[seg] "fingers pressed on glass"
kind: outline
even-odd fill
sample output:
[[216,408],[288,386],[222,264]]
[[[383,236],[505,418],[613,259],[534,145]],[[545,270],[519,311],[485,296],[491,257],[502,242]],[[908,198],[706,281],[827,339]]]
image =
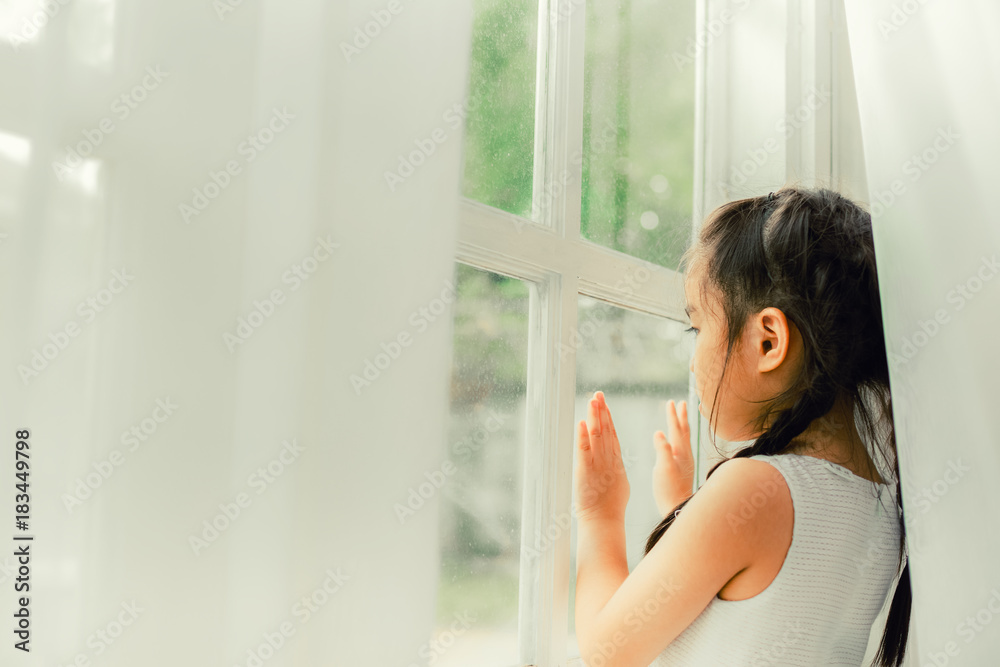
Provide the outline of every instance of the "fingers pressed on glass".
[[680,422],[676,410],[676,406],[672,400],[668,402],[668,422],[669,438],[672,445],[677,445],[676,441],[680,433]]
[[601,396],[602,410],[605,429],[611,444],[613,453],[617,457],[621,457],[620,444],[617,439],[617,435],[613,420],[610,411],[602,392]]
[[588,401],[588,426],[591,446],[593,450],[595,458],[603,458],[605,454],[604,451],[604,441],[599,412],[597,399],[592,399]]

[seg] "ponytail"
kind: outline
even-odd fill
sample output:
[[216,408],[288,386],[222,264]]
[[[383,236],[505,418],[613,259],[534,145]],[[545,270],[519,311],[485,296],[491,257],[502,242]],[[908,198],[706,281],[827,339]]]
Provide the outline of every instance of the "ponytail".
[[[912,597],[907,560],[899,576],[890,606],[881,642],[874,660],[875,667],[901,667],[904,657],[908,636]],[[900,520],[901,541],[899,559],[901,566],[904,557],[906,541],[904,516],[900,509]],[[901,487],[897,464],[897,501],[902,509]]]

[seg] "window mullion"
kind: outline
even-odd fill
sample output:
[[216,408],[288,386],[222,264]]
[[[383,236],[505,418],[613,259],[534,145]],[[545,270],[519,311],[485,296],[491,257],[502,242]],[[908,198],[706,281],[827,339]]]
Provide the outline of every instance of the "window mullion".
[[547,314],[544,330],[532,329],[530,343],[544,350],[545,364],[537,363],[529,371],[529,387],[535,387],[541,406],[533,403],[528,410],[539,417],[542,440],[528,445],[538,447],[541,465],[535,468],[538,485],[535,498],[525,497],[525,511],[536,513],[529,525],[548,547],[533,559],[522,558],[523,593],[532,600],[531,609],[521,606],[522,657],[533,656],[540,667],[565,665],[568,639],[570,538],[573,430],[575,387],[575,355],[570,344],[577,318],[579,258],[575,245],[579,238],[581,191],[583,115],[583,74],[585,2],[566,3],[560,0],[539,0],[539,49],[537,77],[533,204],[532,217],[553,230],[563,250],[560,273],[540,287],[538,294],[548,301],[538,312]]
[[580,263],[577,273],[580,277],[579,293],[605,301],[613,305],[680,321],[686,321],[683,278],[681,273],[582,239],[573,245],[573,257]]
[[536,282],[544,280],[551,273],[560,274],[567,271],[570,265],[566,251],[566,243],[550,229],[475,201],[463,198],[460,203],[460,220],[458,235],[457,258],[485,269]]
[[560,274],[550,274],[543,280],[532,284],[529,316],[526,415],[523,478],[524,490],[522,507],[518,631],[520,665],[545,665],[550,643],[550,634],[554,631],[551,609],[556,543],[545,532],[547,514],[557,491],[551,482],[553,465],[546,442],[550,441],[553,421],[552,415],[558,412],[557,391],[560,370],[557,351],[549,344],[560,320],[561,298],[563,287]]
[[584,239],[564,239],[548,228],[474,201],[462,199],[456,259],[483,269],[534,282],[542,281],[550,274],[579,276],[579,293],[606,301],[614,305],[658,316],[684,321],[683,278],[678,272],[594,243]]
[[533,218],[553,228],[556,233],[568,239],[576,239],[579,235],[583,161],[584,37],[586,3],[582,0],[570,3],[563,0],[539,0],[539,56],[537,72],[536,111],[533,188]]
[[565,664],[568,639],[568,599],[572,481],[572,428],[566,428],[566,422],[572,423],[575,393],[575,353],[565,345],[576,325],[577,292],[576,279],[568,274],[562,276],[553,275],[532,292],[531,322],[529,327],[528,406],[525,467],[525,489],[522,537],[519,633],[522,663],[550,667]]

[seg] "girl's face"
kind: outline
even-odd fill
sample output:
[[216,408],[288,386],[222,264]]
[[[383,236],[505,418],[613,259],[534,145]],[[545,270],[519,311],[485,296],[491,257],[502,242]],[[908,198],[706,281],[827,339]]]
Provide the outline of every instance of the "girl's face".
[[695,349],[691,364],[699,400],[699,412],[707,418],[715,411],[714,431],[721,438],[728,441],[750,440],[756,435],[753,426],[762,409],[762,403],[753,403],[764,398],[755,361],[748,352],[747,330],[736,344],[726,365],[724,382],[720,388],[720,381],[726,357],[728,332],[718,290],[707,284],[703,300],[701,285],[705,275],[702,262],[692,262],[685,279],[687,310],[692,326],[696,330]]

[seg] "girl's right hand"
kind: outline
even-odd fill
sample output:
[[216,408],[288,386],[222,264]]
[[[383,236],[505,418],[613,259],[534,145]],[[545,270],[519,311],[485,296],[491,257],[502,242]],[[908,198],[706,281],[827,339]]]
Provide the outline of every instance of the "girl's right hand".
[[690,443],[690,431],[685,401],[680,401],[680,415],[671,399],[667,404],[667,422],[669,438],[660,431],[654,432],[654,446],[656,453],[656,460],[652,474],[653,495],[659,512],[664,516],[693,493],[694,475],[695,468]]

